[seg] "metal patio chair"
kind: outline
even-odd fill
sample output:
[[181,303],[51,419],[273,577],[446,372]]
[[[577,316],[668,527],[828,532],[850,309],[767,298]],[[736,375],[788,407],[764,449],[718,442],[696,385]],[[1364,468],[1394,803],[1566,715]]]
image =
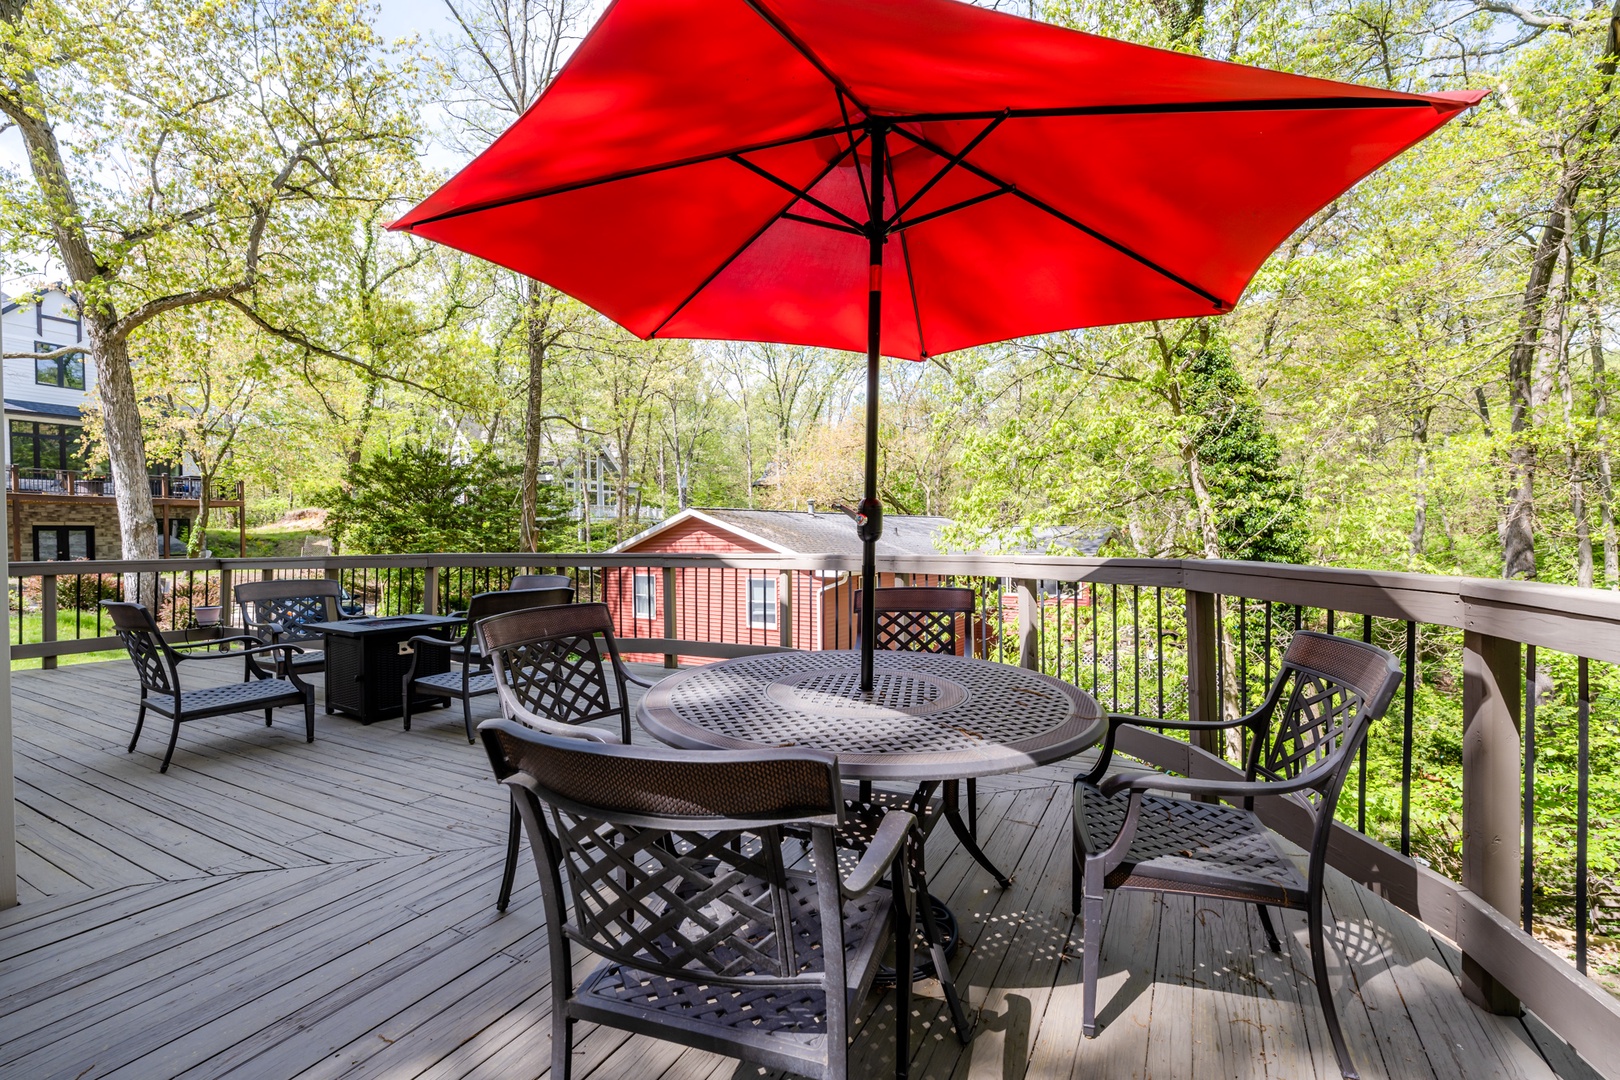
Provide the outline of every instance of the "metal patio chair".
[[[572,603],[574,594],[571,586],[517,590],[493,591],[474,595],[470,600],[461,634],[456,639],[445,639],[424,635],[413,636],[407,643],[413,650],[409,667],[403,677],[403,729],[411,730],[413,698],[419,694],[443,699],[446,706],[458,699],[462,702],[468,743],[476,741],[470,705],[473,698],[497,692],[497,680],[475,634],[477,624],[491,616],[513,611]],[[435,655],[447,655],[454,666],[447,672],[417,675],[418,663]]]
[[[351,617],[342,610],[342,602],[346,594],[338,581],[324,578],[298,578],[239,583],[233,589],[237,606],[241,609],[244,630],[267,645],[297,644],[303,647],[291,660],[292,670],[301,673],[321,672],[325,667],[324,637],[320,632],[308,629],[308,624],[339,621]],[[243,679],[265,676],[251,657]],[[288,673],[278,670],[278,676]]]
[[507,589],[511,590],[554,589],[568,589],[572,592],[574,588],[574,581],[567,574],[520,574],[514,576]]
[[[165,641],[149,609],[134,602],[102,601],[100,606],[107,611],[136,668],[141,688],[136,728],[127,751],[133,753],[149,710],[172,719],[173,725],[160,773],[167,773],[183,722],[219,715],[263,709],[267,728],[273,721],[273,708],[285,705],[304,706],[307,743],[314,740],[314,688],[300,680],[286,661],[298,648],[292,644],[266,645],[254,637],[244,636],[220,638],[177,647]],[[285,678],[272,677],[256,667],[257,677],[248,681],[188,690],[182,689],[179,666],[187,661],[246,657],[250,665],[255,655],[280,654],[276,667],[288,669]]]
[[[583,725],[616,717],[619,721],[618,741],[627,745],[631,740],[628,684],[651,688],[653,682],[626,670],[614,638],[610,611],[605,604],[583,604],[560,607],[522,609],[480,620],[476,631],[483,654],[491,665],[504,717],[550,734],[608,742],[612,733]],[[509,819],[508,842],[497,910],[504,911],[509,903],[516,872],[520,829],[519,810],[514,802]],[[598,641],[599,637],[606,648],[607,662]]]
[[[964,587],[904,586],[875,589],[877,628],[876,649],[973,656],[973,622],[977,603],[972,589]],[[1010,882],[978,845],[976,779],[966,780],[965,802],[967,811],[965,826],[959,810],[964,800],[957,781],[945,782],[943,795],[944,816],[970,855],[994,875],[1003,888]],[[862,625],[863,593],[858,589],[854,594],[854,611],[857,636]],[[867,802],[873,798],[869,783],[860,785],[860,801]]]
[[[1075,780],[1073,900],[1075,913],[1083,917],[1083,1031],[1088,1038],[1096,1034],[1095,1009],[1104,897],[1106,889],[1138,889],[1253,902],[1273,953],[1281,950],[1267,907],[1305,909],[1315,985],[1341,1071],[1346,1079],[1357,1076],[1334,1004],[1323,944],[1323,879],[1336,802],[1371,722],[1383,714],[1402,676],[1395,658],[1384,650],[1349,639],[1303,631],[1295,632],[1269,695],[1253,713],[1231,721],[1173,722],[1112,715],[1095,767]],[[1119,728],[1125,725],[1188,731],[1248,728],[1249,748],[1243,781],[1209,780],[1134,772],[1105,777]],[[1283,798],[1297,802],[1314,821],[1307,873],[1304,877],[1253,811],[1255,798]]]
[[[506,720],[487,720],[479,728],[497,778],[507,784],[527,830],[544,894],[552,988],[552,1078],[570,1080],[574,1025],[581,1019],[813,1078],[847,1078],[850,1016],[869,991],[885,949],[892,941],[903,967],[909,966],[912,930],[904,852],[911,815],[891,812],[863,859],[846,877],[839,874],[832,833],[841,819],[842,797],[836,758],[822,752],[783,750],[735,752],[653,750],[554,737]],[[896,1075],[904,1078],[909,1060],[910,983],[902,978],[896,989]],[[785,869],[780,830],[791,824],[812,834],[811,869]],[[603,963],[575,985],[574,946],[600,957]]]

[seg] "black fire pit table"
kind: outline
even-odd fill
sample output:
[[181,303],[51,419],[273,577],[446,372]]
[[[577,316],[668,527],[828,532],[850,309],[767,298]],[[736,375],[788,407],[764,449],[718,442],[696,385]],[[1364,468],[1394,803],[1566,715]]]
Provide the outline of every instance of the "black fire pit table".
[[[345,619],[341,621],[305,624],[308,630],[322,634],[325,642],[325,704],[327,713],[341,712],[367,724],[403,715],[402,681],[414,655],[407,643],[414,636],[457,627],[466,621],[460,616],[409,614],[403,615]],[[423,655],[418,664],[417,675],[436,674],[449,671],[448,651],[431,649],[440,656]],[[438,699],[421,696],[413,699],[412,706],[436,704]]]

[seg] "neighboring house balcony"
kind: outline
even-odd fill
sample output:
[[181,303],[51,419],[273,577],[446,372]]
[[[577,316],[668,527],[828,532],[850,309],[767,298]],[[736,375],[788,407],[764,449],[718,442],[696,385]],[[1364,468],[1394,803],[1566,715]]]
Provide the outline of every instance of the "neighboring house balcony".
[[[120,544],[114,481],[104,473],[12,465],[6,472],[6,496],[12,560],[84,559],[118,557]],[[200,505],[237,512],[238,554],[245,554],[245,493],[241,481],[217,488],[198,476],[154,474],[147,476],[158,529],[160,554],[177,556],[186,553],[182,534],[191,524]]]

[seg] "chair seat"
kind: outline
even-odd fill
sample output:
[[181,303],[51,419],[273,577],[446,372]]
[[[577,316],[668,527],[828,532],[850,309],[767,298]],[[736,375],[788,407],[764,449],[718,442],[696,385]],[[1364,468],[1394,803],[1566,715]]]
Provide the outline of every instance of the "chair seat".
[[[182,692],[180,696],[181,719],[187,719],[264,708],[286,704],[303,704],[304,693],[290,681],[283,679],[268,679],[234,683]],[[154,693],[147,698],[147,707],[161,715],[173,717],[173,697]]]
[[[649,974],[611,961],[596,969],[580,986],[574,1012],[587,1020],[595,1012],[644,1021],[648,1013],[661,1013],[700,1040],[706,1032],[735,1038],[740,1031],[781,1041],[781,1051],[795,1058],[825,1042],[826,1002],[821,989],[797,986],[743,988]],[[846,988],[851,1006],[869,991],[877,954],[888,944],[891,909],[889,893],[880,889],[844,903]],[[814,881],[807,874],[789,871],[787,886],[792,902],[790,917],[801,963],[800,975],[821,971],[822,918]],[[653,946],[674,954],[691,947],[663,934]],[[712,953],[716,965],[728,965],[739,958],[736,953],[721,947]],[[759,939],[773,937],[775,925],[758,925]],[[728,920],[737,914],[729,908],[713,912],[720,920]],[[761,895],[769,890],[760,882]]]
[[[458,669],[447,672],[419,677],[412,681],[412,686],[417,690],[441,696],[458,697],[462,695],[462,673]],[[468,679],[467,686],[468,696],[477,696],[496,692],[496,678],[494,674],[485,672],[471,675]]]
[[[1271,834],[1254,813],[1223,803],[1209,803],[1144,794],[1136,834],[1124,862],[1107,876],[1107,889],[1138,888],[1256,902],[1282,907],[1304,908],[1307,901],[1307,883],[1291,859],[1281,851]],[[1122,826],[1129,799],[1124,793],[1109,799],[1089,784],[1075,783],[1075,820],[1100,848],[1111,842]]]

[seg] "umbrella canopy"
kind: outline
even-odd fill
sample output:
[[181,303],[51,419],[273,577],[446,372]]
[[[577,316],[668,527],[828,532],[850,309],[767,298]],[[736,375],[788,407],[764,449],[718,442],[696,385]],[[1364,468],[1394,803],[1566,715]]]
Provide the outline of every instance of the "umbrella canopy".
[[[882,527],[875,491],[877,355],[915,359],[1012,337],[1093,325],[1228,312],[1270,251],[1303,221],[1365,175],[1482,98],[1482,92],[1411,95],[1234,65],[1088,35],[947,0],[614,0],[539,101],[477,159],[393,226],[494,261],[563,290],[642,336],[774,341],[868,352],[866,497],[857,520],[866,543],[863,589],[874,588],[872,544]],[[870,650],[876,606],[865,596],[863,640]],[[870,654],[863,657],[863,686],[871,688]]]

